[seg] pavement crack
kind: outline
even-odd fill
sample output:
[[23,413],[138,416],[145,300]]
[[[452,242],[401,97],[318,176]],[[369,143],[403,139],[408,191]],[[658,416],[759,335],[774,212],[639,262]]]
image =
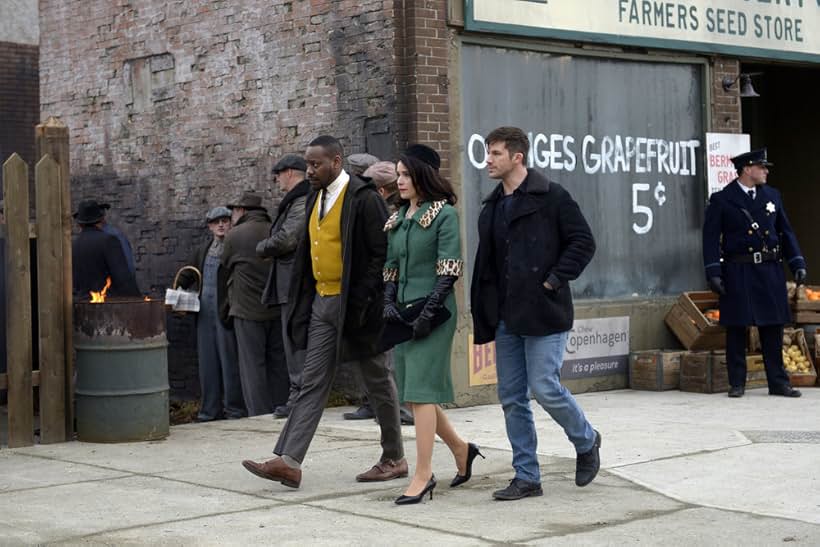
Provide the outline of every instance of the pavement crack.
[[236,514],[259,510],[270,509],[282,506],[278,503],[273,503],[268,505],[230,511],[215,512],[176,519],[171,519],[163,521],[153,521],[149,523],[137,524],[131,526],[105,529],[88,534],[64,538],[48,543],[53,545],[66,544],[72,544],[77,541],[90,539],[108,534],[140,529],[144,529],[148,526],[160,526],[184,522],[213,517]]
[[713,449],[704,449],[690,452],[668,455],[670,456],[655,457],[645,461],[639,461],[616,465],[608,466],[605,469],[612,470],[624,469],[629,467],[649,464],[659,462],[689,457],[716,453],[731,449],[749,446],[752,442],[748,441],[740,443],[721,447]]

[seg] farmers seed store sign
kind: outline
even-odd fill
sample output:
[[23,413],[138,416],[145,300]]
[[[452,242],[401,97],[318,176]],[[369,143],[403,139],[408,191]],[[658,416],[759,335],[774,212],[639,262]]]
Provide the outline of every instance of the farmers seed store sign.
[[677,2],[649,0],[465,0],[465,25],[468,30],[494,32],[568,40],[748,56],[820,62],[820,0],[694,0]]

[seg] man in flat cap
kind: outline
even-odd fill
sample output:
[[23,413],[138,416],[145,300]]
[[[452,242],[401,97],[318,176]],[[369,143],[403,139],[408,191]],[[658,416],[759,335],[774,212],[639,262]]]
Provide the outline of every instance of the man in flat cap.
[[262,295],[268,277],[269,265],[255,253],[258,242],[269,236],[271,220],[262,204],[262,196],[253,192],[244,192],[240,199],[228,205],[232,213],[233,228],[226,235],[221,261],[228,274],[228,292],[229,316],[233,321],[238,347],[240,379],[248,415],[253,416],[272,413],[276,407],[288,403],[289,382],[282,338],[280,312],[262,303]]
[[107,278],[111,278],[111,285],[106,294],[113,297],[140,296],[134,273],[129,267],[119,239],[114,235],[105,232],[103,228],[106,206],[94,200],[85,200],[80,203],[74,217],[81,228],[81,232],[74,240],[72,245],[73,283],[75,299],[89,300],[91,291],[100,291],[104,288]]
[[363,174],[363,178],[368,178],[376,187],[378,192],[384,201],[388,208],[388,213],[393,214],[398,208],[400,199],[397,182],[398,176],[396,170],[396,163],[388,161],[379,161],[367,168]]
[[201,279],[190,269],[182,270],[179,275],[179,286],[186,288],[197,286],[200,290],[200,310],[196,315],[198,368],[201,390],[201,402],[196,421],[205,422],[225,418],[232,419],[243,418],[246,414],[239,373],[236,338],[233,330],[228,328],[220,319],[220,309],[227,305],[227,272],[221,265],[225,237],[231,227],[231,210],[223,206],[211,208],[205,216],[210,237],[195,249],[188,264],[196,268],[201,274]]
[[764,147],[732,158],[738,177],[719,192],[713,193],[706,211],[703,232],[703,253],[706,277],[710,287],[720,297],[720,323],[726,327],[726,353],[729,383],[729,397],[740,397],[744,395],[746,376],[746,326],[758,326],[770,395],[798,397],[802,394],[791,386],[782,359],[783,325],[791,321],[783,264],[785,259],[798,285],[806,281],[806,264],[784,209],[780,193],[766,184],[770,164]]
[[268,237],[257,244],[256,251],[259,257],[271,260],[270,270],[262,296],[263,303],[279,310],[282,324],[282,333],[290,387],[287,405],[281,405],[274,408],[273,414],[275,418],[286,418],[301,386],[302,371],[304,364],[304,351],[295,349],[290,345],[285,332],[288,295],[290,280],[297,244],[305,226],[305,209],[306,197],[310,190],[310,183],[304,178],[307,167],[303,158],[295,154],[288,154],[281,158],[272,169],[273,178],[285,195],[278,207]]
[[351,175],[358,176],[362,176],[365,170],[380,160],[372,154],[364,153],[356,153],[348,156],[347,159],[348,168]]

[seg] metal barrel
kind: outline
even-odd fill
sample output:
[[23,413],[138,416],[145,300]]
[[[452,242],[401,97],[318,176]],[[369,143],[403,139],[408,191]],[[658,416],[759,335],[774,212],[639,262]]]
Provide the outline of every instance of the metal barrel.
[[154,440],[167,437],[169,433],[169,391],[164,303],[160,300],[130,300],[99,303],[74,303],[74,346],[76,350],[76,383],[75,392],[77,433],[79,441],[94,442],[120,442]]

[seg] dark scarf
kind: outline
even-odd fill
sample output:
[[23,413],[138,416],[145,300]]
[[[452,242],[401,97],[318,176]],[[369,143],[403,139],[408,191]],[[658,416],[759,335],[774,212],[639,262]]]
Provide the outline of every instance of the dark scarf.
[[292,188],[285,196],[280,203],[277,210],[277,218],[285,212],[294,200],[309,193],[310,189],[309,182],[305,179]]

